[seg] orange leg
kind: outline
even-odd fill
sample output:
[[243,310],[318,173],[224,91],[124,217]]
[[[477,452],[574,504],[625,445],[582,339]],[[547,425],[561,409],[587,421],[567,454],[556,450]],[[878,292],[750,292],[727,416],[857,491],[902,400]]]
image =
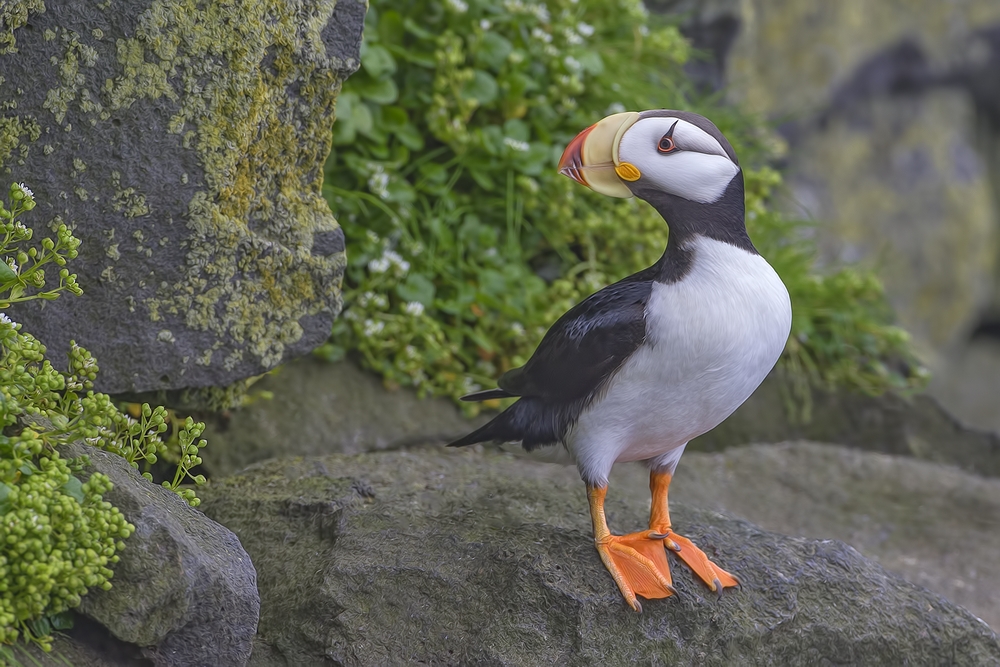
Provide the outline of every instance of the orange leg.
[[607,525],[604,509],[604,503],[607,487],[592,487],[588,485],[587,490],[593,524],[595,544],[602,561],[612,576],[629,605],[639,613],[642,609],[636,595],[650,599],[665,598],[677,592],[673,587],[662,538],[651,538],[652,531],[643,531],[621,536],[611,535]]
[[663,545],[674,553],[701,579],[708,585],[711,590],[721,595],[723,588],[737,586],[739,583],[735,577],[710,561],[704,552],[697,547],[688,539],[672,531],[668,505],[668,490],[672,477],[670,473],[650,472],[650,485],[652,500],[649,537],[663,540]]

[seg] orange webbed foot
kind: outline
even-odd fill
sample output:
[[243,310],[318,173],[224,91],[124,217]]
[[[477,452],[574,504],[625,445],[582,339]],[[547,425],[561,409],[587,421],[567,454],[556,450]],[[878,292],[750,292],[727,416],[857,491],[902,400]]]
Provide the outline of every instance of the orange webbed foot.
[[688,539],[668,529],[661,533],[650,533],[650,537],[663,540],[662,544],[677,555],[694,573],[700,579],[705,582],[712,591],[717,593],[721,596],[723,589],[738,586],[739,582],[734,576],[711,561],[705,553]]
[[635,596],[641,596],[648,599],[660,599],[676,594],[672,581],[662,539],[651,538],[651,531],[643,531],[620,536],[610,535],[596,541],[596,547],[604,564],[614,579],[629,605],[637,612],[641,612],[642,608]]

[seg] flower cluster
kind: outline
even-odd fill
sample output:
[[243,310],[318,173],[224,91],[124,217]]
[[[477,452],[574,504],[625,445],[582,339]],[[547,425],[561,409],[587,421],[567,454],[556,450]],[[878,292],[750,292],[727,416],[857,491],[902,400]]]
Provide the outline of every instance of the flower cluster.
[[[158,456],[176,459],[175,478],[163,483],[193,504],[198,504],[193,490],[180,487],[183,481],[205,482],[203,477],[190,475],[190,469],[200,463],[198,452],[205,441],[195,442],[205,425],[188,422],[174,428],[174,437],[165,444],[160,437],[168,427],[168,411],[143,405],[136,419],[120,411],[107,395],[92,391],[100,367],[87,350],[71,342],[67,372],[59,372],[46,357],[46,347],[13,319],[8,310],[0,313],[0,556],[0,646],[20,637],[38,642],[45,650],[51,646],[50,630],[68,627],[63,612],[79,603],[81,596],[92,587],[110,588],[111,568],[133,529],[118,510],[102,498],[111,487],[107,477],[97,472],[84,479],[81,460],[62,458],[59,447],[78,440],[120,454],[134,467],[154,463]],[[0,302],[6,310],[13,303],[39,298],[52,300],[63,290],[80,294],[74,277],[61,267],[59,288],[45,291],[43,267],[50,263],[62,267],[76,255],[79,242],[64,225],[57,228],[56,239],[43,238],[39,247],[22,248],[33,234],[16,218],[34,207],[34,194],[22,183],[11,186],[9,209],[0,202],[0,256],[9,258],[0,264]]]

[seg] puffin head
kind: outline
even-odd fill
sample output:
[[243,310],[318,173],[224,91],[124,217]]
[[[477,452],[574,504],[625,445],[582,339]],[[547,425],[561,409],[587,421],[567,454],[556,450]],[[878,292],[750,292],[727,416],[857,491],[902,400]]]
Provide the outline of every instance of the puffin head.
[[740,167],[731,145],[711,121],[695,113],[667,110],[653,110],[641,112],[626,112],[610,115],[578,134],[565,149],[559,164],[559,172],[602,194],[623,198],[635,196],[647,200],[667,195],[699,204],[714,204],[722,198],[731,183],[740,173]]

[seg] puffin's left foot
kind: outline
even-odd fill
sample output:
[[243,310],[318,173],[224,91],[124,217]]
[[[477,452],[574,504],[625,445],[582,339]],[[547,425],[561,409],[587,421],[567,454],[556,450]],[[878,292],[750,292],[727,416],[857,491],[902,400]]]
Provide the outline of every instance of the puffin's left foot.
[[662,539],[665,547],[676,554],[693,572],[696,576],[706,583],[711,590],[721,595],[723,589],[738,586],[739,582],[735,577],[708,559],[707,555],[687,538],[679,535],[668,529],[660,533],[653,533],[649,536],[655,539]]

